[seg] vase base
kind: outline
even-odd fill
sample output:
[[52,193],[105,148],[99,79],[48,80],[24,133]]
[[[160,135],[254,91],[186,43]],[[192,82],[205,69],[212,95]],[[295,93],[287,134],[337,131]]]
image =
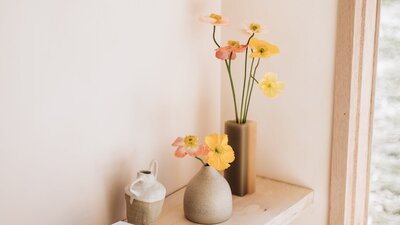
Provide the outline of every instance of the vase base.
[[185,217],[186,219],[194,223],[199,224],[206,225],[210,225],[222,223],[230,219],[231,216],[230,216],[227,218],[226,219],[213,222],[205,221],[199,221],[193,220],[189,218],[186,215]]

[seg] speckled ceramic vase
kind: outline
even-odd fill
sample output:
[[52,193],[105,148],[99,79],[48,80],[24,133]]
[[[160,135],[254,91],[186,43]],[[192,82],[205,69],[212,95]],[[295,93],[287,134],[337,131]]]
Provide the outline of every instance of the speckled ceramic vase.
[[203,166],[200,170],[191,180],[187,186],[184,195],[184,214],[187,219],[193,222],[201,224],[214,224],[223,222],[229,219],[232,213],[232,196],[230,187],[224,177],[211,166]]

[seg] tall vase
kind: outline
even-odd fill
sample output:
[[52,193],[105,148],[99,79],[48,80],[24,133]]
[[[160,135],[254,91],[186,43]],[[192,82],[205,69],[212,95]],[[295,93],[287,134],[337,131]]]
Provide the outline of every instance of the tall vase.
[[229,219],[232,213],[232,194],[229,185],[222,175],[210,166],[203,166],[197,174],[191,179],[186,188],[184,195],[184,214],[187,219],[193,222],[201,224],[214,224],[223,222]]
[[235,153],[235,159],[229,168],[225,171],[224,175],[229,184],[234,195],[243,196],[247,194],[255,193],[256,172],[255,171],[255,157],[256,135],[256,122],[252,121],[248,121],[243,124],[239,124],[234,121],[227,121],[225,124],[225,132],[228,136],[229,140],[229,144],[233,149]]

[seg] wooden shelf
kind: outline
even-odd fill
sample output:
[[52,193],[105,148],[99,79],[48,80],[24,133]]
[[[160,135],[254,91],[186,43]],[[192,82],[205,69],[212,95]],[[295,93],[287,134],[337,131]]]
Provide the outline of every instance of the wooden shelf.
[[[220,225],[286,225],[293,221],[299,213],[313,203],[313,191],[310,189],[289,184],[257,176],[256,193],[242,197],[233,196],[233,213],[232,217]],[[185,219],[183,211],[183,202],[184,188],[166,197],[161,215],[157,222],[158,225],[191,225],[195,224]]]

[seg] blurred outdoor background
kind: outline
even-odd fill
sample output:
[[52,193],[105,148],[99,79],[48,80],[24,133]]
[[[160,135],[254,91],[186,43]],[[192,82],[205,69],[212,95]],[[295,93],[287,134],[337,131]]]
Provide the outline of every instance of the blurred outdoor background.
[[371,173],[371,178],[369,206],[369,225],[400,225],[400,0],[382,0],[381,15],[380,38],[376,87],[374,125]]

